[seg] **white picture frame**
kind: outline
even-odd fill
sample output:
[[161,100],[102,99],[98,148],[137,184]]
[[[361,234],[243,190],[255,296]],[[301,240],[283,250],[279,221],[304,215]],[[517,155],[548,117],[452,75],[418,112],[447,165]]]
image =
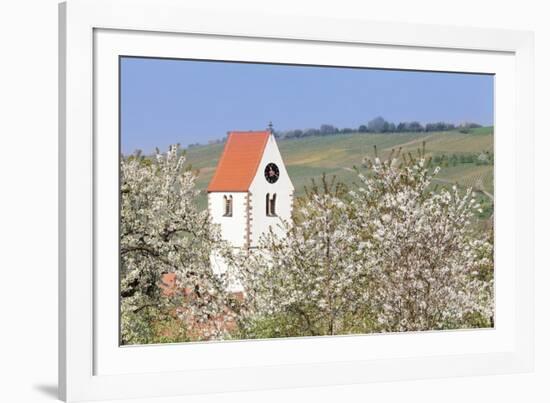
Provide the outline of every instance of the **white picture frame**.
[[[344,384],[448,376],[474,375],[531,371],[533,367],[533,173],[533,35],[528,32],[435,26],[253,14],[235,15],[186,9],[184,4],[168,0],[72,0],[60,5],[60,134],[59,149],[60,163],[59,378],[60,396],[66,401],[163,396],[242,390]],[[495,174],[497,201],[495,214],[496,304],[496,328],[484,330],[312,338],[153,346],[119,347],[117,342],[118,298],[116,258],[110,245],[116,248],[117,205],[118,179],[118,135],[114,136],[118,115],[116,59],[123,54],[164,57],[189,57],[233,60],[298,62],[330,65],[336,55],[345,65],[443,71],[489,72],[495,74],[495,125],[497,129]],[[521,135],[521,151],[515,146]]]

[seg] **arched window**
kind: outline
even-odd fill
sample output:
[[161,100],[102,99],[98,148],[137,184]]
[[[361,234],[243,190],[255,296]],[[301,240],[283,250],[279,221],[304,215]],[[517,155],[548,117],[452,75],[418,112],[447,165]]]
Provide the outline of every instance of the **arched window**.
[[272,216],[276,216],[276,194],[273,194],[273,195],[270,201],[270,212]]
[[232,208],[233,196],[231,195],[228,196],[224,195],[224,204],[223,209],[224,207],[224,212],[223,216],[227,217],[231,217],[232,215]]
[[273,194],[271,197],[269,193],[267,194],[266,195],[266,216],[276,216],[276,194]]

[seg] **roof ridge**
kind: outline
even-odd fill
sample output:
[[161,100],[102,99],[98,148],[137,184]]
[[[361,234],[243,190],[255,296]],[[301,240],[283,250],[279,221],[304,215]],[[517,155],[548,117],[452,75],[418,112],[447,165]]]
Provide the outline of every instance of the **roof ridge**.
[[[255,163],[253,172],[256,173],[257,171],[263,156],[269,137],[270,133],[266,131],[266,135],[262,145],[261,147],[261,151],[258,156],[256,163]],[[247,186],[247,191],[250,187],[255,175],[252,175]]]

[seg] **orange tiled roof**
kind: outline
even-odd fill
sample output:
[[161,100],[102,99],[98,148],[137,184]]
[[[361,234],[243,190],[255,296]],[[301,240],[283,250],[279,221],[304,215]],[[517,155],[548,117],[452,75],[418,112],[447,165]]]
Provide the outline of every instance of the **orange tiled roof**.
[[228,191],[239,192],[249,191],[248,190],[256,172],[262,156],[270,134],[270,131],[251,131],[249,132],[230,132],[213,177],[207,189],[208,192]]

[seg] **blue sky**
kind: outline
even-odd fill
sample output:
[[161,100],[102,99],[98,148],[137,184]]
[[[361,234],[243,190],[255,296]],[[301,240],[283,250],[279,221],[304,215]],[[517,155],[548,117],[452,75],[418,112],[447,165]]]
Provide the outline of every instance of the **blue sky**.
[[193,143],[206,143],[212,139],[222,138],[229,130],[260,130],[266,128],[269,121],[273,122],[275,130],[317,128],[322,124],[332,124],[338,127],[357,127],[380,115],[393,122],[418,120],[422,123],[440,121],[455,123],[467,121],[488,125],[493,125],[493,76],[469,74],[281,65],[133,58],[121,58],[121,139],[123,154],[140,149],[149,154],[157,146],[163,151],[170,144],[179,143],[183,146]]

